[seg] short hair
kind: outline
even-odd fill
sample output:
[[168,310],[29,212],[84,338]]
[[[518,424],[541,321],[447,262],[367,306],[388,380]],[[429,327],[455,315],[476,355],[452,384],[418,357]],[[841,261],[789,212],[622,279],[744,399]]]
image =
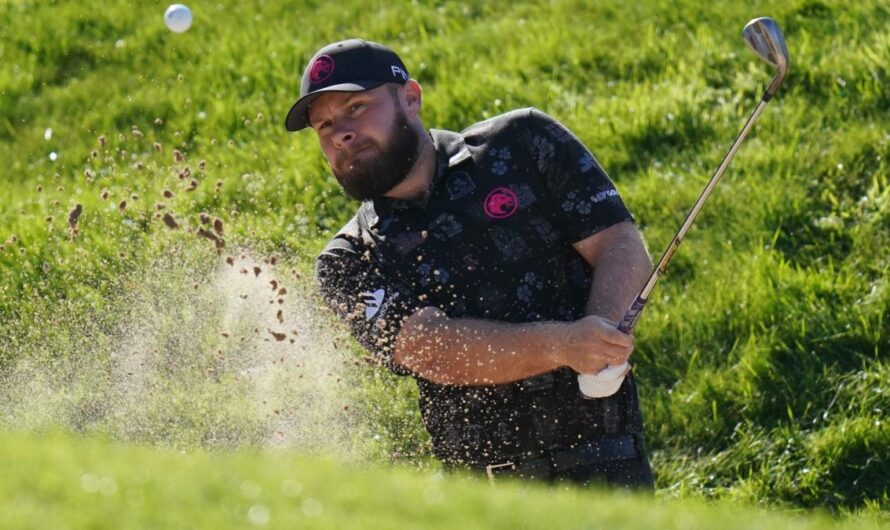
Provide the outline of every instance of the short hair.
[[386,83],[387,90],[391,97],[394,103],[398,107],[402,106],[401,105],[398,95],[398,90],[401,85],[396,83]]

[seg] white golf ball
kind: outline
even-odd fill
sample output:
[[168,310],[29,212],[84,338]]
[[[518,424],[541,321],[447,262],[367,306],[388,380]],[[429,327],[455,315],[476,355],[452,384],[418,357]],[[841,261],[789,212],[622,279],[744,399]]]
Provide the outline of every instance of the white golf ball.
[[164,15],[164,20],[167,27],[173,32],[180,33],[187,31],[191,25],[192,21],[192,14],[189,8],[183,4],[172,4],[167,9]]

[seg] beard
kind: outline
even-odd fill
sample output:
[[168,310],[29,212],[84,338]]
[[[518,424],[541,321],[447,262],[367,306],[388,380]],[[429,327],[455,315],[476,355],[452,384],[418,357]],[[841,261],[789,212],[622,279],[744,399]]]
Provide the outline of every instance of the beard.
[[359,153],[353,151],[353,158],[346,163],[338,158],[332,166],[334,175],[349,197],[362,201],[379,198],[404,180],[415,165],[419,157],[419,140],[418,135],[408,122],[404,110],[398,107],[387,141],[384,145],[378,145],[374,142],[359,148],[361,153],[358,159],[354,156]]

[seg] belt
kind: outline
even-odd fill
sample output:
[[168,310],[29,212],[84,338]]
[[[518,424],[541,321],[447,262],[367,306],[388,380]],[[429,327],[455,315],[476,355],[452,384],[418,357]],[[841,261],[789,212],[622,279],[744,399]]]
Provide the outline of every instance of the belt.
[[574,448],[549,450],[528,459],[516,459],[500,463],[490,464],[484,467],[489,479],[493,480],[498,476],[509,476],[527,478],[547,479],[554,478],[561,473],[574,468],[585,465],[606,463],[614,461],[640,458],[641,452],[638,447],[636,437],[630,434],[603,437]]

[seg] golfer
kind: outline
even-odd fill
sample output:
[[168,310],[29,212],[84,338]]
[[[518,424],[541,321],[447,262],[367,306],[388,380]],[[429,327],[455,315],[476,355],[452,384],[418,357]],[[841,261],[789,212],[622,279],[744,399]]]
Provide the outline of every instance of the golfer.
[[362,202],[354,216],[332,239],[317,260],[317,281],[322,296],[365,348],[396,373],[413,377],[419,386],[421,415],[432,440],[432,452],[448,468],[480,470],[493,478],[505,476],[602,484],[652,490],[654,478],[643,447],[642,422],[633,373],[628,373],[618,393],[604,399],[586,399],[578,390],[577,375],[624,363],[633,351],[634,339],[615,327],[653,267],[632,217],[606,173],[577,137],[554,119],[535,109],[515,110],[455,132],[425,128],[421,120],[422,90],[395,52],[380,44],[354,39],[326,45],[312,57],[303,75],[299,98],[285,118],[288,131],[314,128],[332,172],[348,196]]

